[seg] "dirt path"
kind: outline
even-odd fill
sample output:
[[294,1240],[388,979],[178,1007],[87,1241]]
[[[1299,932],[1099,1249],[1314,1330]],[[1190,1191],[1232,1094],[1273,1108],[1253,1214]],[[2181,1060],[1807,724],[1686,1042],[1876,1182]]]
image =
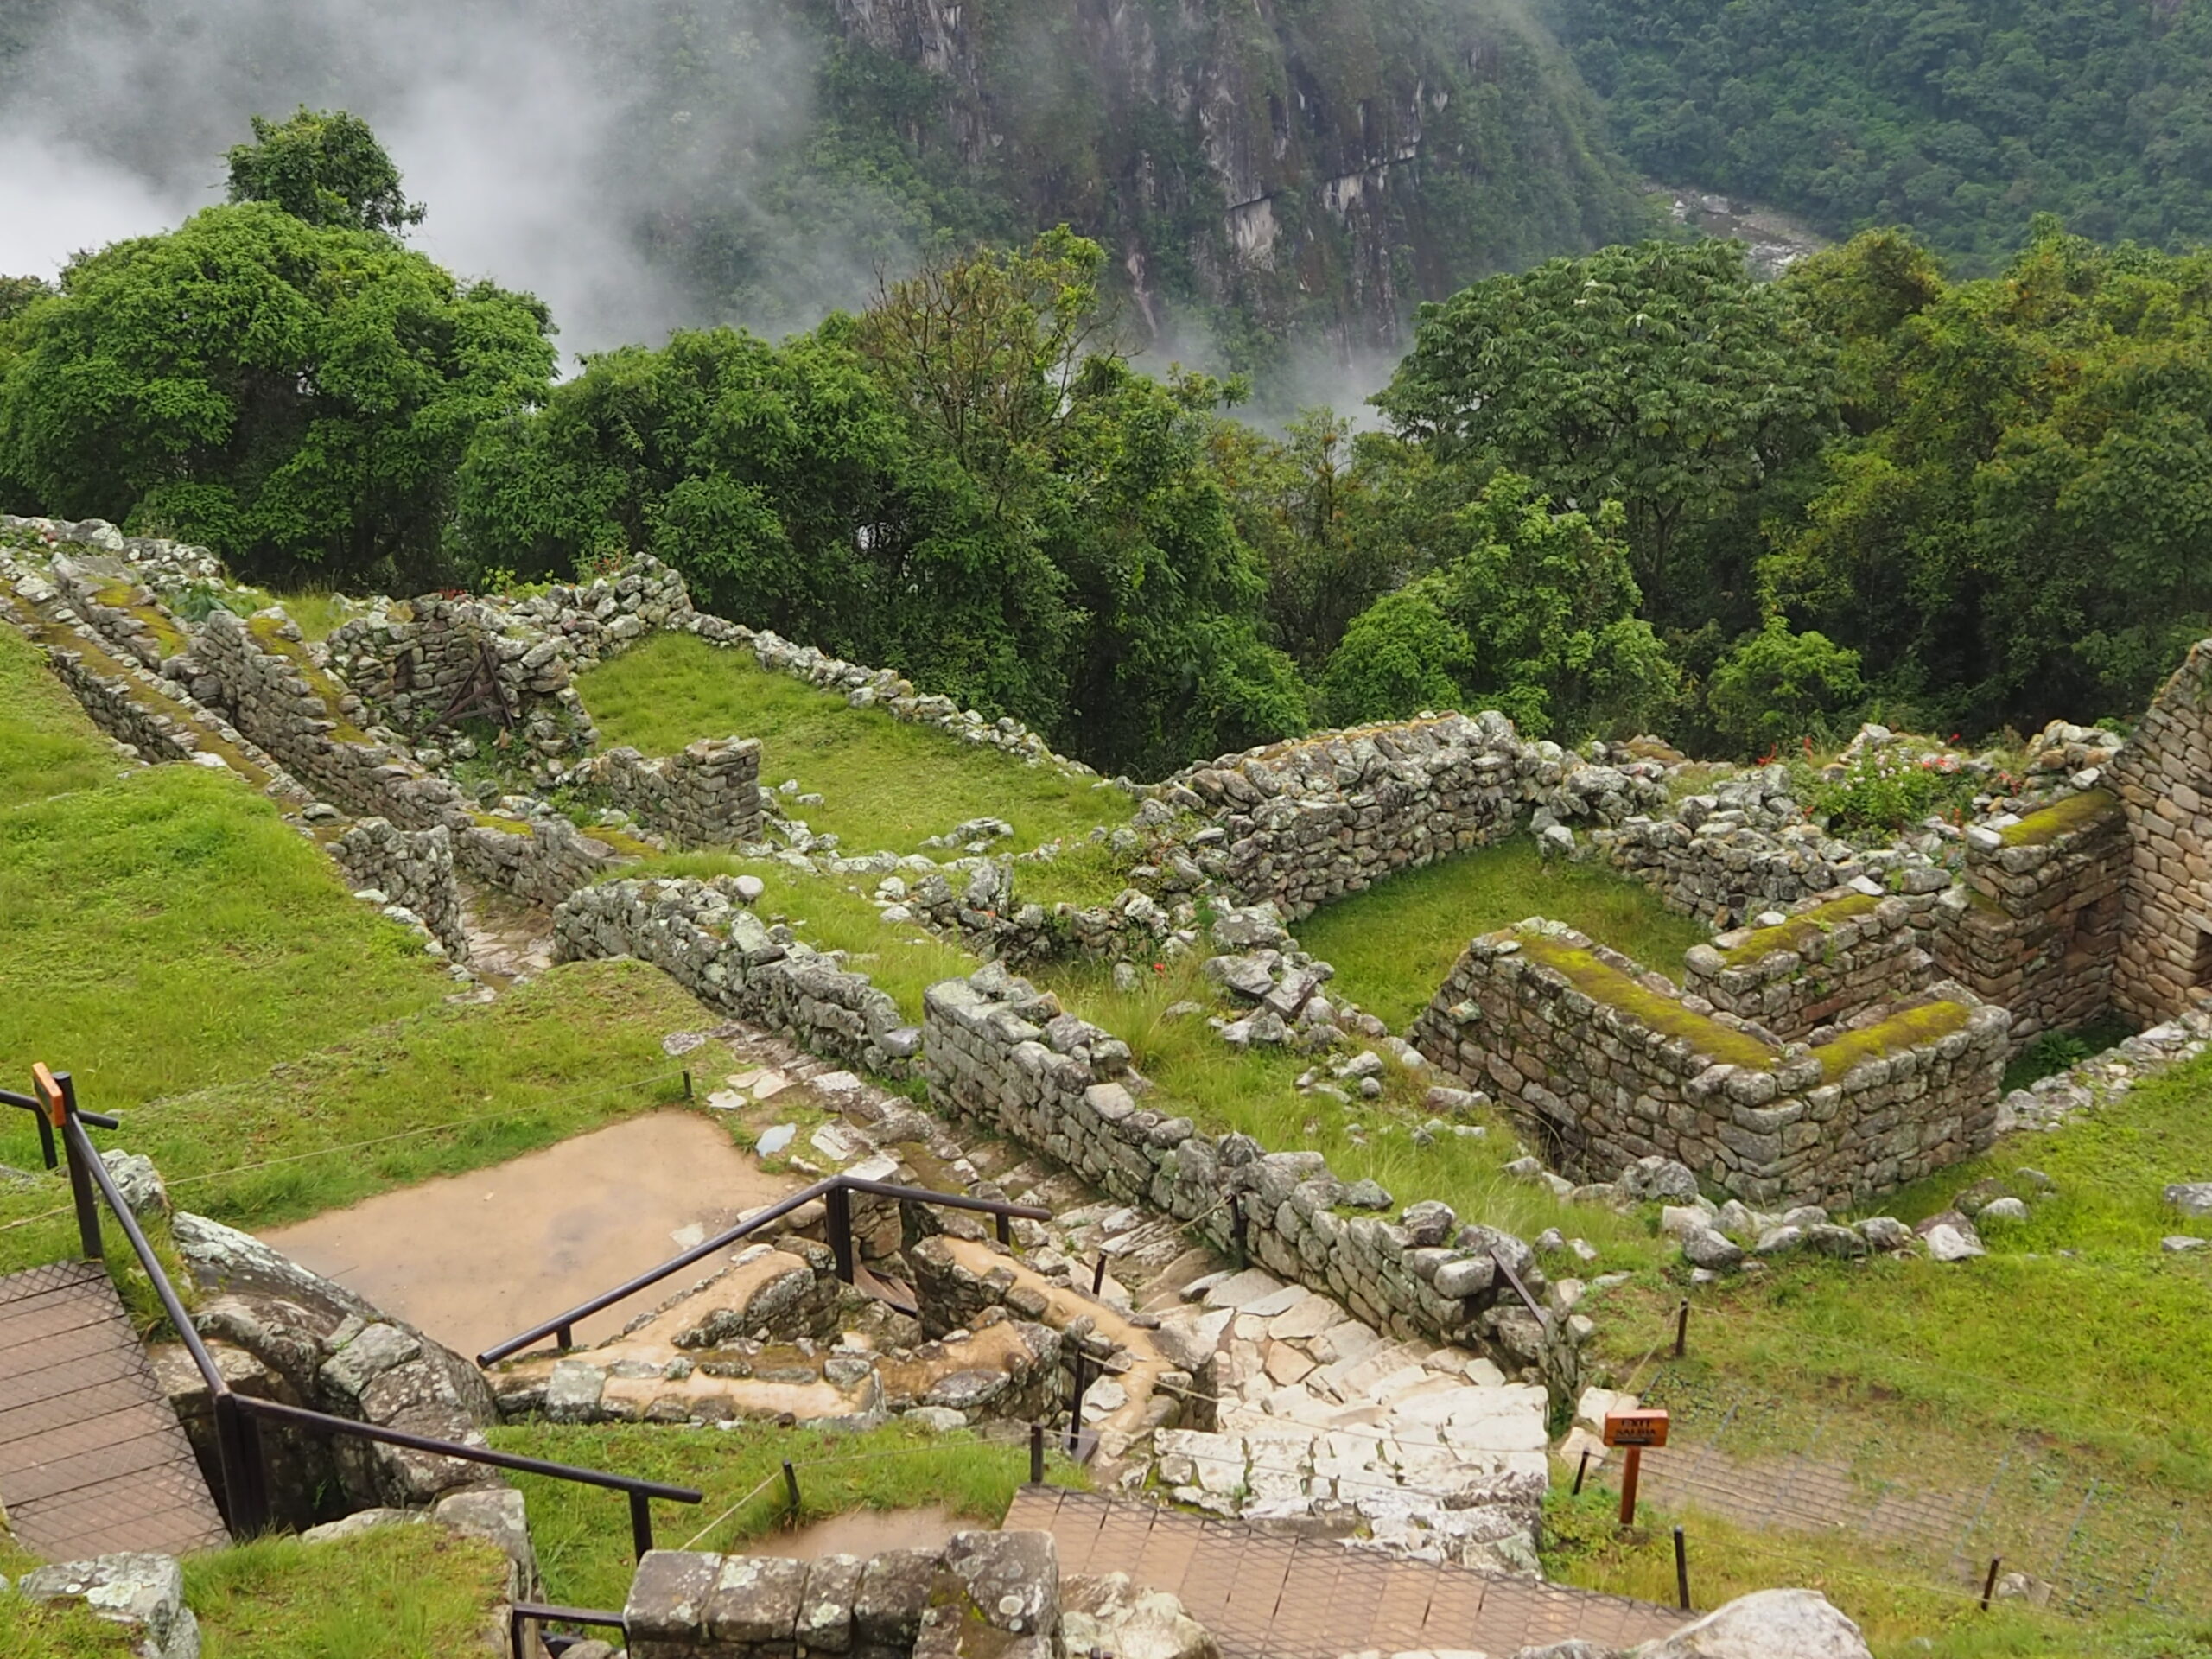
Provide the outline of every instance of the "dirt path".
[[[766,1174],[717,1122],[689,1112],[667,1110],[613,1126],[494,1167],[395,1192],[265,1236],[270,1246],[348,1287],[463,1354],[473,1354],[658,1262],[734,1219],[737,1211],[775,1200],[798,1186],[797,1179]],[[652,1303],[626,1303],[577,1326],[578,1342],[602,1339]]]

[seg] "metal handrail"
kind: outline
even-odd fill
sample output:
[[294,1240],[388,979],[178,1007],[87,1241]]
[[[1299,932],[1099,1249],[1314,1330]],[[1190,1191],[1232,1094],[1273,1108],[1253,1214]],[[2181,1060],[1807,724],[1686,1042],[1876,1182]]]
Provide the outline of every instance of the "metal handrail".
[[822,1179],[635,1277],[477,1355],[477,1365],[486,1368],[551,1335],[563,1349],[570,1346],[574,1325],[789,1215],[817,1198],[824,1199],[830,1220],[831,1244],[840,1276],[850,1282],[854,1269],[850,1233],[849,1195],[855,1192],[991,1214],[997,1218],[1001,1243],[1008,1241],[1010,1219],[1050,1220],[1052,1211],[1042,1207],[906,1186],[841,1173]]
[[[268,1516],[257,1417],[472,1462],[623,1491],[629,1497],[635,1552],[640,1557],[653,1546],[649,1505],[651,1498],[694,1504],[703,1502],[703,1491],[611,1472],[539,1459],[409,1433],[234,1393],[215,1364],[156,1253],[85,1130],[86,1122],[115,1128],[116,1120],[78,1110],[69,1073],[54,1075],[62,1104],[58,1116],[73,1182],[86,1177],[116,1217],[210,1395],[230,1524],[234,1533],[250,1535],[264,1530]],[[80,1188],[79,1219],[89,1258],[103,1258],[98,1221]]]
[[[37,1122],[44,1167],[50,1171],[57,1166],[56,1146],[46,1108],[35,1097],[0,1089],[0,1103],[28,1110],[33,1114]],[[120,1128],[119,1120],[102,1114],[79,1113],[83,1120],[98,1127],[111,1129]]]
[[518,1601],[510,1605],[508,1623],[511,1659],[526,1659],[524,1646],[524,1628],[527,1624],[553,1622],[606,1627],[627,1631],[625,1614],[607,1610],[583,1609]]

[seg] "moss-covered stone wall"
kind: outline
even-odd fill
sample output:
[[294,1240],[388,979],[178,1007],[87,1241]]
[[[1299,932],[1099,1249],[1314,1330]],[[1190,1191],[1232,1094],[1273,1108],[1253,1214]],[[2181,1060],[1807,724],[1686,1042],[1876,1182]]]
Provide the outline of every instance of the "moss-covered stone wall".
[[1904,1005],[1875,1010],[1819,1046],[1776,1043],[1742,1020],[1577,933],[1551,924],[1525,924],[1474,940],[1415,1027],[1414,1043],[1433,1064],[1490,1090],[1544,1141],[1554,1164],[1584,1181],[1611,1181],[1632,1160],[1652,1154],[1679,1160],[1711,1186],[1760,1206],[1796,1200],[1849,1204],[1871,1198],[1984,1150],[1993,1142],[2008,1019],[2005,1011],[1945,981]]
[[2015,1052],[2046,1032],[2070,1030],[2096,1020],[2111,1007],[2120,946],[2124,892],[2129,874],[2129,833],[2120,800],[2110,792],[2097,789],[2082,791],[2011,823],[1979,826],[1968,831],[1962,877],[1938,904],[1932,949],[1943,973],[2013,1013],[2011,1042]]
[[1824,1032],[1923,988],[1934,976],[1932,959],[1918,944],[1914,906],[1903,897],[1848,891],[1803,904],[1782,925],[1719,934],[1711,945],[1695,945],[1685,955],[1684,988],[1721,1010],[1753,1023],[1782,1041],[1821,1041]]

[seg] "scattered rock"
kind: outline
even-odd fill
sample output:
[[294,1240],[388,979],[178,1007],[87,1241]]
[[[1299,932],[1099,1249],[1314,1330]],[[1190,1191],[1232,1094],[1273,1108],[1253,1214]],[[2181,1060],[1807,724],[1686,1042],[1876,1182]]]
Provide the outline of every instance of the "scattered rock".
[[1620,1198],[1628,1202],[1695,1203],[1700,1194],[1695,1174],[1677,1160],[1657,1156],[1647,1156],[1625,1166],[1614,1185]]
[[2199,1217],[2212,1217],[2212,1181],[2171,1184],[2164,1188],[2164,1197],[2166,1203],[2184,1215]]
[[1634,1659],[1872,1659],[1872,1653],[1858,1626],[1818,1592],[1797,1589],[1777,1589],[1756,1592],[1731,1602],[1663,1639],[1634,1649]]

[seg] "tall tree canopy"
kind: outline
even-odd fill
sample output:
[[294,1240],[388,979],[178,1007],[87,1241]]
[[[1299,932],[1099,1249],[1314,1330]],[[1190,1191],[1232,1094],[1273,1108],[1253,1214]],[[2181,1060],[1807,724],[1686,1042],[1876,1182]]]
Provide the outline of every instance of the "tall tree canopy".
[[774,346],[732,330],[677,334],[664,350],[631,348],[595,358],[537,411],[486,432],[467,465],[459,518],[461,546],[480,563],[559,573],[603,551],[645,547],[683,570],[710,607],[862,660],[895,666],[927,689],[1033,724],[1094,765],[1152,772],[1302,728],[1306,700],[1289,660],[1259,637],[1265,578],[1209,461],[1218,386],[1198,378],[1165,384],[1130,372],[1111,351],[1092,351],[1101,252],[1094,244],[1055,232],[1020,253],[981,252],[938,263],[880,292],[874,306]]
[[1618,246],[1478,283],[1423,312],[1414,346],[1376,403],[1407,436],[1431,449],[1441,462],[1478,478],[1500,467],[1527,475],[1561,502],[1590,512],[1608,499],[1623,504],[1635,576],[1662,620],[1695,624],[1714,609],[1713,589],[1733,580],[1704,557],[1686,557],[1701,521],[1726,518],[1736,504],[1815,451],[1834,425],[1834,371],[1828,341],[1799,313],[1791,292],[1750,278],[1740,244],[1709,241]]
[[300,220],[316,226],[400,234],[425,218],[424,206],[405,200],[399,172],[365,121],[345,111],[312,111],[303,106],[282,124],[257,114],[251,120],[255,142],[233,147],[227,154],[229,201],[267,201]]
[[1859,654],[1877,689],[1944,724],[1974,730],[2135,710],[2212,620],[2212,251],[2171,256],[2138,247],[2101,248],[2044,219],[2002,276],[1945,286],[1892,237],[1868,236],[1814,262],[1790,280],[1819,308],[1840,308],[1858,435],[1828,452],[1821,488],[1799,524],[1782,526],[1761,575],[1772,603]]
[[70,517],[98,516],[207,543],[252,579],[303,575],[348,585],[423,582],[436,573],[457,468],[476,429],[542,397],[555,362],[548,315],[535,299],[483,283],[467,284],[380,232],[324,227],[257,200],[206,209],[169,233],[126,240],[71,263],[54,296],[35,299],[0,328],[0,481],[12,496]]

